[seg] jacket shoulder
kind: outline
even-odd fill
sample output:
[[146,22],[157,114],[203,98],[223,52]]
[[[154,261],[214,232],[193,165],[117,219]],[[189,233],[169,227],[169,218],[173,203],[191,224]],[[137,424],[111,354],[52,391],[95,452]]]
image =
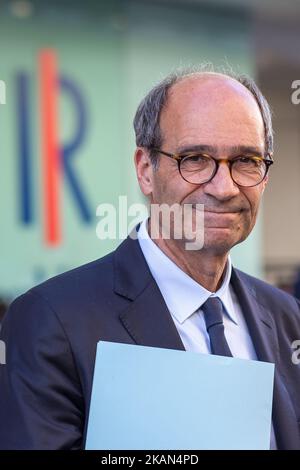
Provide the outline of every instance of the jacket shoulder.
[[61,294],[65,298],[69,293],[74,297],[81,295],[81,296],[96,288],[99,290],[112,282],[113,274],[113,256],[114,252],[112,252],[103,257],[65,272],[55,276],[33,287],[28,291],[46,298],[54,296],[58,298]]
[[292,310],[297,312],[299,315],[300,307],[300,301],[290,294],[277,287],[272,285],[269,283],[235,268],[235,270],[238,275],[243,283],[247,286],[258,301],[258,302],[266,307],[270,307],[270,306],[275,304],[278,309],[282,309],[290,311]]

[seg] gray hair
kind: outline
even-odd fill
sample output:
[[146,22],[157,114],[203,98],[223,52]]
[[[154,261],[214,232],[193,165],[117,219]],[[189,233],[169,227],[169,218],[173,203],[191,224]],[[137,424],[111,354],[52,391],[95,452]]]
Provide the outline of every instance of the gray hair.
[[[134,127],[136,138],[136,146],[149,149],[151,161],[156,170],[158,166],[158,158],[157,153],[152,149],[161,147],[162,143],[162,137],[160,127],[160,115],[163,108],[166,104],[168,96],[168,92],[175,84],[188,77],[199,76],[204,76],[212,72],[211,70],[204,70],[203,67],[196,71],[189,69],[179,70],[170,74],[150,90],[139,105],[134,118]],[[271,110],[267,101],[254,81],[249,77],[245,75],[238,75],[231,70],[226,72],[222,71],[223,75],[234,79],[248,89],[255,99],[260,109],[264,125],[265,139],[265,148],[267,153],[273,154],[273,139],[272,116]]]

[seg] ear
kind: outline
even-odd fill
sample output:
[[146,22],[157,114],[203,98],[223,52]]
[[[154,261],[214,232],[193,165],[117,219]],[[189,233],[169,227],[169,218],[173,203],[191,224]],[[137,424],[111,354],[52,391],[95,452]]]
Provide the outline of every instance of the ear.
[[141,190],[145,196],[149,196],[152,193],[153,187],[152,181],[153,177],[153,168],[149,154],[149,150],[142,147],[138,147],[135,152],[134,158],[137,177]]

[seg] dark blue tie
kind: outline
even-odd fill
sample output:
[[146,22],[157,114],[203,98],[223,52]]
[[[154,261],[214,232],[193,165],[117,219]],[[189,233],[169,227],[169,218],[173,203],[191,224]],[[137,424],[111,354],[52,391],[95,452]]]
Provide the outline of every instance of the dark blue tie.
[[223,306],[222,302],[219,298],[215,297],[210,297],[201,307],[204,313],[204,317],[207,331],[210,337],[211,353],[215,355],[233,357],[229,347],[225,337],[224,331],[223,316]]

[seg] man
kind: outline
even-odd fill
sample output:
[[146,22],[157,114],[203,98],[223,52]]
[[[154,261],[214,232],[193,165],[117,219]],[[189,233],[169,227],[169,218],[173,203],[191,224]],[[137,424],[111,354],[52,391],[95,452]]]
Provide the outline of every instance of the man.
[[5,319],[1,335],[7,346],[7,365],[0,369],[0,447],[12,449],[74,449],[84,447],[95,357],[96,343],[101,340],[211,353],[272,362],[276,367],[273,410],[271,447],[281,449],[300,449],[299,423],[300,415],[300,368],[292,362],[292,342],[300,337],[300,305],[295,298],[232,267],[229,255],[230,249],[248,236],[255,224],[260,201],[267,183],[268,171],[272,161],[272,131],[269,107],[254,83],[242,78],[236,79],[224,74],[202,72],[172,75],[155,87],[142,102],[135,117],[136,142],[135,162],[138,180],[142,191],[152,204],[178,204],[182,207],[189,205],[195,213],[199,204],[204,204],[204,241],[200,250],[186,250],[186,239],[166,238],[151,239],[151,230],[156,226],[143,221],[138,232],[138,241],[128,237],[114,252],[99,260],[54,278],[32,289],[13,303]]

